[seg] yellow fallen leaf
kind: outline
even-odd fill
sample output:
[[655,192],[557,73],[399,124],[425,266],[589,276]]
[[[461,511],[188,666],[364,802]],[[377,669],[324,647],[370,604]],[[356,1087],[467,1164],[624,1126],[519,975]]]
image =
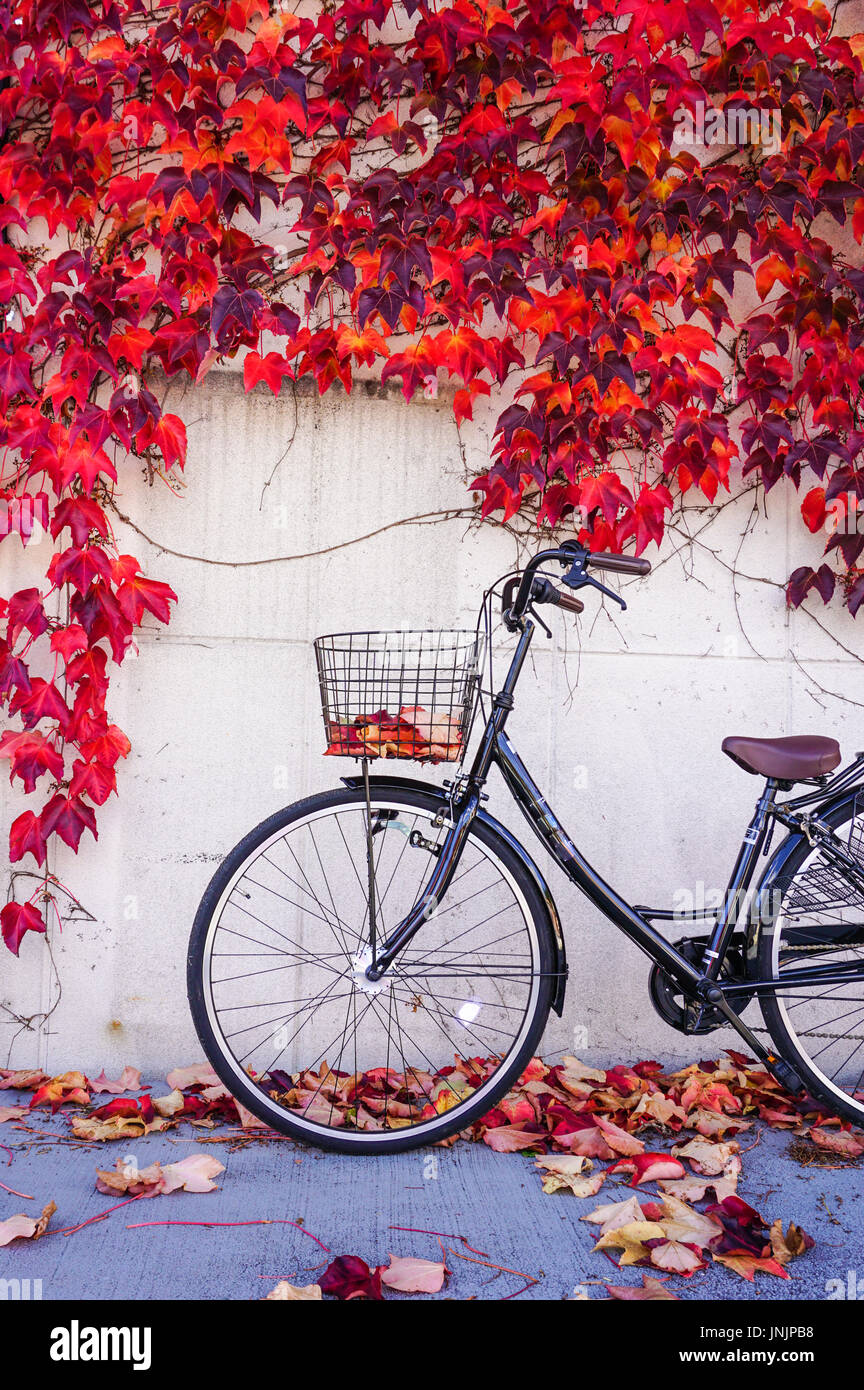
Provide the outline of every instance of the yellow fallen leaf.
[[321,1287],[317,1283],[304,1286],[294,1286],[286,1280],[282,1280],[266,1295],[264,1301],[322,1301]]
[[607,1232],[601,1236],[594,1248],[597,1251],[608,1249],[620,1249],[622,1253],[619,1266],[633,1264],[647,1257],[650,1252],[643,1242],[653,1239],[663,1239],[666,1235],[663,1225],[656,1222],[642,1221],[635,1221],[629,1224]]
[[543,1193],[552,1194],[560,1190],[566,1190],[578,1198],[585,1198],[596,1195],[605,1180],[605,1172],[601,1172],[591,1175],[579,1176],[571,1174],[560,1174],[550,1173],[544,1179],[542,1185]]

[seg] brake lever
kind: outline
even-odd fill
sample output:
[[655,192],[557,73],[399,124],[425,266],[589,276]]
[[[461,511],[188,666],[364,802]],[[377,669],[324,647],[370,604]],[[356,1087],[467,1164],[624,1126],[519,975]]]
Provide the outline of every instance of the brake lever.
[[543,619],[539,615],[534,604],[529,604],[528,612],[536,623],[543,628],[548,639],[552,638],[552,632]]
[[585,562],[584,558],[575,564],[561,580],[572,589],[577,590],[587,586],[593,587],[619,604],[625,612],[627,608],[627,602],[617,593],[585,571],[584,566]]
[[579,588],[586,584],[594,587],[602,593],[612,599],[619,604],[624,612],[627,608],[627,603],[620,595],[592,576],[585,575]]

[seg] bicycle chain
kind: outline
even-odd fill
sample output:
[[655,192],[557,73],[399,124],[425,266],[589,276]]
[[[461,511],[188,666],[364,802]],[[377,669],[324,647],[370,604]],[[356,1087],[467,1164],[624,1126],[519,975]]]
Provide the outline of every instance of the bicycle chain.
[[[857,1042],[864,1042],[864,1035],[851,1034],[847,1033],[841,1034],[826,1032],[813,1032],[805,1034],[808,1038],[842,1040],[853,1040]],[[820,953],[825,949],[818,945],[811,946],[802,945],[784,947],[784,953],[802,953],[813,952]],[[752,1026],[751,1032],[771,1036],[770,1030],[764,1027]]]
[[[850,1040],[864,1042],[864,1035],[850,1034],[851,1033],[838,1034],[827,1032],[809,1032],[804,1035],[808,1038],[821,1039],[831,1039],[847,1041]],[[751,1032],[763,1034],[771,1037],[770,1030],[764,1027],[752,1026],[748,1024]]]

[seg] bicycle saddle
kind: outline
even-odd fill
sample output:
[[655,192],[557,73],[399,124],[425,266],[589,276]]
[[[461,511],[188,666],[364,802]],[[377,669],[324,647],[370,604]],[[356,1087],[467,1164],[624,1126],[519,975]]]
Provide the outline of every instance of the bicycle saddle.
[[835,739],[816,736],[797,736],[769,739],[732,736],[724,739],[721,746],[724,753],[748,772],[785,781],[796,781],[823,776],[838,766],[841,760],[839,744]]

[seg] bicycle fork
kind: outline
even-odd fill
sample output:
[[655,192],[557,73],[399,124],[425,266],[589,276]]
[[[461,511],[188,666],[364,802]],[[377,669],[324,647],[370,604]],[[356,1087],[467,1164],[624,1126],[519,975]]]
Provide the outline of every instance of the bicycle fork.
[[382,945],[365,972],[367,978],[373,982],[380,980],[397,956],[411,941],[424,924],[435,912],[447,892],[459,863],[473,821],[480,803],[480,789],[472,789],[460,803],[453,823],[444,839],[433,871],[417,902]]

